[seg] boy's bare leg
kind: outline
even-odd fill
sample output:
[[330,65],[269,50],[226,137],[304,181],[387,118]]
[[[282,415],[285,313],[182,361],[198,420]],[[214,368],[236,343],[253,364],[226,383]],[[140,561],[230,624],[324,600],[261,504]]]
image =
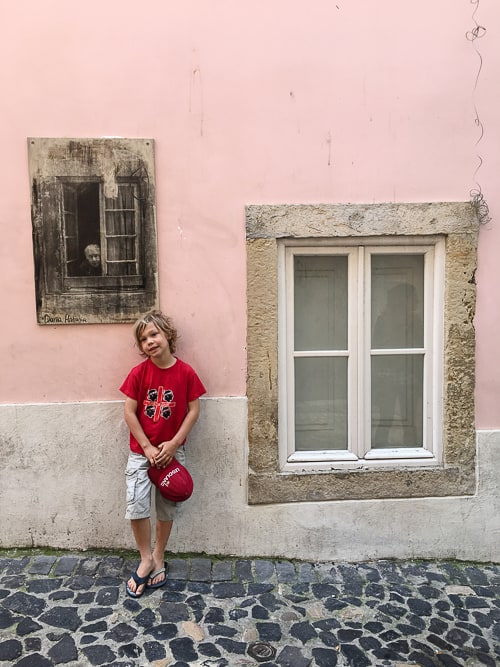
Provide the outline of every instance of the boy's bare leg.
[[[158,571],[164,567],[164,554],[171,532],[173,524],[173,521],[166,521],[156,520],[156,527],[155,546],[152,555],[154,566],[152,571]],[[148,583],[158,583],[166,577],[166,573],[162,573],[156,577]]]
[[[144,519],[137,519],[131,520],[132,529],[140,555],[141,561],[137,569],[138,576],[143,577],[147,576],[153,569],[154,565],[153,559],[151,553],[151,525],[149,517]],[[133,578],[128,579],[128,585],[131,591],[140,594],[146,584],[137,587]]]

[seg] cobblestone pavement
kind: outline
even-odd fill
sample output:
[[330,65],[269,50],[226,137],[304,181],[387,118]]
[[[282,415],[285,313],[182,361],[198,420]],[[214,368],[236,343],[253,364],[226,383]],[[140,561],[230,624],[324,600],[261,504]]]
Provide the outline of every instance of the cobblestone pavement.
[[173,556],[170,560],[168,580],[164,588],[148,591],[138,600],[126,596],[124,583],[138,562],[117,554],[63,553],[48,555],[32,552],[0,552],[0,666],[39,667],[63,664],[71,667],[93,665],[175,667],[236,667],[244,665],[267,667],[404,666],[494,666],[500,664],[500,565],[483,565],[455,562],[383,561],[358,563],[313,563],[284,560],[255,560]]

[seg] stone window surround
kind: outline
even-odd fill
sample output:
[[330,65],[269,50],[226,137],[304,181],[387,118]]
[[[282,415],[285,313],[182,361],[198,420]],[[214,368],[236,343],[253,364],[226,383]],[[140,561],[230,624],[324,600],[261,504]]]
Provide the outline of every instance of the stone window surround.
[[[248,504],[260,504],[341,500],[453,496],[474,494],[476,487],[476,443],[474,401],[475,377],[475,338],[473,322],[475,312],[478,223],[474,209],[469,202],[439,203],[294,205],[249,205],[246,209],[248,323],[247,328],[248,365],[247,378],[249,456]],[[317,472],[282,472],[279,467],[278,444],[278,238],[300,239],[357,238],[381,236],[426,236],[444,235],[446,246],[445,270],[443,426],[442,463],[426,468],[384,466],[375,468],[339,469]]]

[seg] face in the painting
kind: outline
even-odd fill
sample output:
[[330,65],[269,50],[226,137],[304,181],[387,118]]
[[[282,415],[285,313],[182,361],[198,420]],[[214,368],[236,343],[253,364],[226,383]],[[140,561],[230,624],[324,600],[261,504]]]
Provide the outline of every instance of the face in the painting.
[[87,261],[89,265],[93,268],[98,268],[101,263],[100,250],[98,246],[94,245],[86,246],[84,253]]

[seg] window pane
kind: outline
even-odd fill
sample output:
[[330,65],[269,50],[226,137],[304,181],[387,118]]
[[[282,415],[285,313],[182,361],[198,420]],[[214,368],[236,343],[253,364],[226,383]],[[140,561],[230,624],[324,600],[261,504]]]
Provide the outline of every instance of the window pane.
[[113,198],[105,197],[105,204],[107,209],[134,209],[135,205],[135,200],[134,198],[136,186],[133,184],[119,184],[118,189],[117,197]]
[[66,236],[72,236],[76,237],[78,233],[77,223],[75,214],[69,211],[64,210],[64,232]]
[[65,242],[66,240],[66,258],[68,262],[72,261],[76,261],[78,257],[78,242],[77,237],[66,237]]
[[65,241],[66,263],[66,275],[73,276],[77,271],[77,265],[79,257],[79,246],[77,220],[77,196],[75,187],[62,183],[61,185],[63,212],[64,235]]
[[67,184],[61,184],[63,200],[63,208],[64,228],[66,236],[72,236],[77,234],[77,191],[75,187]]
[[343,357],[326,358],[295,358],[295,450],[300,451],[331,450],[347,450],[347,358]]
[[371,305],[372,349],[405,348],[424,347],[424,326],[423,319],[424,297],[424,255],[387,255],[371,254]]
[[107,240],[107,245],[108,261],[135,260],[135,255],[136,249],[135,242],[135,238],[121,237],[112,237]]
[[131,276],[138,275],[136,269],[136,264],[129,262],[107,262],[107,268],[108,272],[107,275],[116,277],[121,276]]
[[106,235],[132,235],[136,233],[135,222],[135,211],[112,211],[106,210]]
[[295,350],[343,350],[347,348],[347,256],[296,256],[294,258],[294,330]]
[[378,355],[372,357],[371,368],[371,394],[372,398],[371,419],[372,448],[417,447],[423,447],[423,355]]

